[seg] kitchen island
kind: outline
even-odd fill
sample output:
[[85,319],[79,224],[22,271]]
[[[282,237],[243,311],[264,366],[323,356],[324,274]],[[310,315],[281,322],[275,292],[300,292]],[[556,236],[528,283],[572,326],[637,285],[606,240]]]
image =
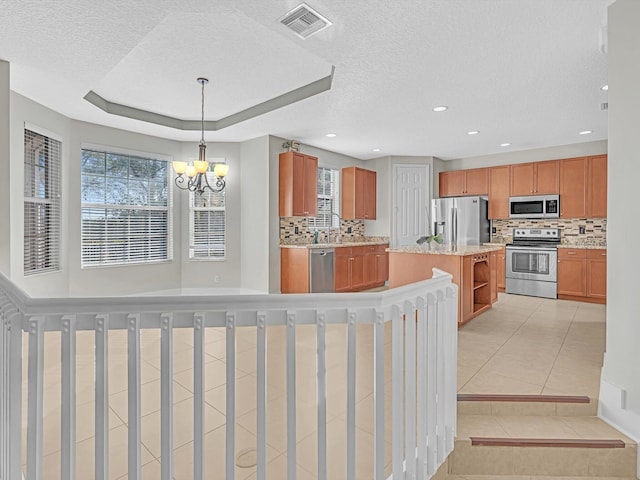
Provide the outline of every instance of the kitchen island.
[[434,267],[450,273],[453,281],[459,287],[459,306],[458,325],[463,324],[490,308],[492,304],[497,298],[497,266],[496,255],[503,247],[496,245],[455,247],[444,245],[435,246],[416,246],[387,249],[389,256],[389,287],[392,288],[432,278],[432,271]]

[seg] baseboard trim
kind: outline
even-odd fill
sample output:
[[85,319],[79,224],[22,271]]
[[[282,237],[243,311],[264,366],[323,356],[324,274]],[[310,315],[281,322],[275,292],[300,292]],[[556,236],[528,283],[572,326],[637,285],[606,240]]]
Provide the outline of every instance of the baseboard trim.
[[587,404],[591,402],[591,399],[587,396],[552,395],[528,395],[494,394],[457,394],[457,401],[479,401],[502,402],[529,402],[552,403],[574,403]]
[[583,439],[521,438],[507,438],[485,437],[470,437],[472,446],[495,446],[518,447],[547,447],[570,448],[625,448],[625,443],[621,440]]

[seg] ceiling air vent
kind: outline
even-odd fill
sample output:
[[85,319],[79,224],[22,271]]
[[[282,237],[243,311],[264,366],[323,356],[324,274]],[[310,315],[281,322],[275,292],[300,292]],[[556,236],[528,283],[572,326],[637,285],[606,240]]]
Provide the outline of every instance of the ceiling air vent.
[[278,21],[290,29],[298,36],[305,39],[332,25],[330,21],[304,3],[298,6],[289,12]]
[[601,110],[604,111],[608,110],[608,102],[602,102],[601,105]]

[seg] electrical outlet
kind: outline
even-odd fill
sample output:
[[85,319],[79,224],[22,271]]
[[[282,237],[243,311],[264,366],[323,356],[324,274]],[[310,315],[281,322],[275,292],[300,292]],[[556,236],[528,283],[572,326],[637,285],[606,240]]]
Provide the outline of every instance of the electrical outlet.
[[294,231],[295,234],[299,234],[299,227],[297,226],[295,226]]
[[347,233],[350,234],[352,233],[352,227],[348,226],[350,227],[347,227]]
[[497,229],[496,227],[492,227],[492,234],[496,234],[497,233]]
[[220,283],[221,279],[220,275],[215,275],[213,279],[214,281],[214,283]]
[[579,228],[579,234],[585,234],[586,232],[586,226],[582,225],[580,225]]

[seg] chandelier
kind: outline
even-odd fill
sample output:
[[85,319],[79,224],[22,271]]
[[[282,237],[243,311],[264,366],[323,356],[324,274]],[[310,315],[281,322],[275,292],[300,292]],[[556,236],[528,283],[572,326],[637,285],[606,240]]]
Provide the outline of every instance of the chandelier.
[[206,145],[204,139],[204,86],[209,82],[208,79],[200,77],[196,80],[201,86],[202,92],[201,96],[202,100],[201,109],[201,140],[199,146],[199,151],[198,160],[190,164],[183,161],[177,161],[173,162],[173,167],[177,175],[174,181],[177,187],[183,190],[187,190],[202,195],[207,189],[213,192],[221,192],[225,187],[225,178],[228,172],[229,166],[223,163],[214,164],[213,173],[215,177],[214,185],[210,184],[207,173],[211,173],[209,170],[209,162],[206,161]]

